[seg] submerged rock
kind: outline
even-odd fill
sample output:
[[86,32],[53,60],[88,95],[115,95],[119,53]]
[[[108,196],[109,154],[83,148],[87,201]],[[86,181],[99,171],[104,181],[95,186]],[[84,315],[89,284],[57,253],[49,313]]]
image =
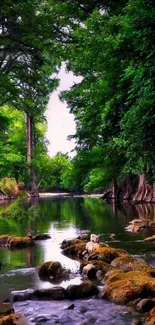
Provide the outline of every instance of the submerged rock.
[[79,285],[69,285],[66,290],[68,299],[81,299],[90,297],[90,296],[98,294],[98,290],[97,286],[88,282],[84,282]]
[[66,297],[66,293],[65,289],[59,286],[54,287],[49,289],[39,289],[34,291],[32,297],[32,299],[37,299],[41,300],[39,299],[46,300],[64,300]]
[[69,275],[70,271],[71,270],[65,270],[67,269],[63,268],[60,262],[56,262],[48,261],[50,262],[46,262],[42,265],[41,266],[38,273],[40,278],[46,277],[61,278],[65,278]]

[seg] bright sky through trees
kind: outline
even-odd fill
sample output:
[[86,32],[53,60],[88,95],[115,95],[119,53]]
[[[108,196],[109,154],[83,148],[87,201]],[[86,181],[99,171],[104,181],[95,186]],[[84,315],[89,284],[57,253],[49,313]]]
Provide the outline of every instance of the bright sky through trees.
[[60,151],[64,153],[68,152],[71,157],[75,154],[70,150],[73,150],[75,146],[74,140],[67,140],[67,136],[70,135],[75,134],[75,125],[74,118],[73,114],[70,114],[66,104],[61,102],[59,98],[60,91],[69,89],[75,82],[80,82],[81,78],[80,77],[76,77],[71,73],[67,73],[65,70],[65,65],[63,65],[58,76],[60,79],[60,85],[58,89],[51,96],[47,108],[46,115],[48,124],[47,137],[49,144],[48,148],[50,156],[54,156],[56,153]]

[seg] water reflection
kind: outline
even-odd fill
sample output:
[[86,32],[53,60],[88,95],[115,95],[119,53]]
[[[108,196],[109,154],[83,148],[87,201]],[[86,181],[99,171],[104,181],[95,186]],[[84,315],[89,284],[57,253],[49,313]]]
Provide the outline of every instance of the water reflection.
[[[7,202],[0,202],[0,234],[7,234],[19,236],[25,236],[28,232],[35,233],[48,233],[52,236],[50,240],[37,242],[35,246],[29,249],[17,250],[11,250],[5,247],[0,247],[0,262],[4,265],[0,271],[1,276],[8,274],[7,279],[10,286],[17,289],[22,289],[30,287],[48,287],[53,285],[52,281],[48,283],[40,281],[36,272],[32,272],[24,271],[18,272],[18,268],[31,268],[37,267],[44,262],[52,260],[61,262],[66,267],[71,269],[75,274],[79,265],[77,261],[74,261],[62,255],[60,249],[60,244],[64,238],[74,238],[84,229],[89,229],[92,233],[100,234],[100,238],[114,247],[120,247],[128,250],[130,253],[140,255],[145,254],[148,259],[147,252],[155,251],[155,244],[142,242],[146,234],[134,234],[125,232],[125,227],[131,219],[139,217],[153,218],[155,206],[151,204],[145,204],[133,205],[126,203],[122,205],[116,204],[107,204],[100,199],[88,198],[40,198],[42,199]],[[12,269],[16,270],[12,284],[11,283],[12,274],[8,273]],[[116,237],[114,239],[110,237],[111,233],[115,233]],[[73,280],[76,281],[76,274]],[[63,283],[64,287],[67,284]]]

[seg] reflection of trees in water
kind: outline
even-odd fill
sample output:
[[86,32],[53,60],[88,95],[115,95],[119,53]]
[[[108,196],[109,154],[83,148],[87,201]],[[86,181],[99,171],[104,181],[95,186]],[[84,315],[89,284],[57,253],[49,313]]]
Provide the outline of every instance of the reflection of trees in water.
[[138,204],[124,203],[119,206],[118,209],[120,211],[125,215],[127,223],[133,219],[137,218],[144,219],[142,218],[149,219],[154,219],[155,213],[155,204],[148,203]]

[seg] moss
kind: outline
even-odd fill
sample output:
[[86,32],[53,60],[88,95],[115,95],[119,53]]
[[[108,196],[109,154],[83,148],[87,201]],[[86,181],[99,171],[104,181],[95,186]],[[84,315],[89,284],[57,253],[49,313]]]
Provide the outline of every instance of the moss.
[[67,256],[77,256],[83,254],[81,253],[85,251],[85,243],[82,242],[74,245],[72,245],[68,247],[63,250],[63,254]]
[[105,282],[107,286],[103,292],[102,297],[106,298],[113,302],[118,303],[124,304],[138,298],[143,298],[154,297],[155,295],[155,280],[151,275],[151,273],[144,271],[131,271],[127,272],[121,271],[117,270],[119,271],[111,271],[106,275]]
[[34,245],[34,243],[32,239],[28,237],[17,237],[11,236],[7,234],[5,235],[1,235],[0,238],[0,246],[4,246],[3,245],[13,248],[22,248],[32,246]]
[[111,265],[115,267],[126,271],[135,270],[152,271],[154,271],[153,267],[152,267],[148,264],[145,262],[139,260],[129,255],[124,255],[122,256],[117,258],[112,261]]
[[55,262],[49,261],[51,262],[47,262],[42,265],[41,266],[39,270],[39,277],[49,277],[51,276],[55,278],[57,277],[61,277],[63,270],[62,266],[60,262]]
[[32,239],[28,237],[11,237],[9,241],[8,239],[8,244],[6,244],[12,248],[20,248],[29,247],[34,245],[34,243]]
[[0,318],[0,325],[14,325],[18,323],[19,325],[19,319],[23,317],[22,316],[21,314],[14,313],[16,314],[12,313],[14,314],[9,314],[11,315],[7,316]]
[[123,255],[127,255],[129,254],[125,251],[120,249],[117,249],[109,247],[105,247],[99,246],[98,248],[97,246],[93,253],[92,252],[89,256],[89,260],[92,260],[95,255],[96,255],[99,260],[104,261],[108,263],[110,263],[116,258]]
[[144,323],[144,325],[155,325],[155,306],[147,315],[145,318]]

